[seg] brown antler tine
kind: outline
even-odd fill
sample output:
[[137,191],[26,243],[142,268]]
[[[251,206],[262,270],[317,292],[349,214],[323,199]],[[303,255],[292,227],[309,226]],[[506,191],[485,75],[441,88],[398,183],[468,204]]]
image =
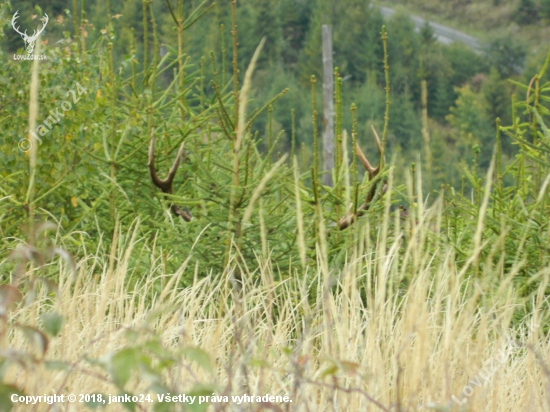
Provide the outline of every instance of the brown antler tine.
[[[338,226],[339,230],[343,230],[355,223],[358,217],[364,214],[370,207],[375,195],[378,182],[375,182],[369,192],[364,203],[359,206],[356,211],[345,216],[338,222]],[[367,159],[357,143],[356,144],[357,154],[361,162],[369,174],[369,178],[372,180],[379,173],[382,160],[382,148],[378,134],[372,125],[371,126],[375,141],[379,154],[379,163],[377,167],[373,167]],[[382,193],[385,193],[387,189],[387,184],[385,181],[382,189]]]
[[338,223],[338,228],[339,230],[343,230],[347,228],[353,224],[355,222],[356,218],[356,214],[351,214],[343,217]]
[[154,184],[158,187],[165,193],[165,185],[163,181],[159,178],[156,172],[154,164],[154,152],[155,142],[154,131],[151,140],[148,155],[148,164],[147,164],[150,176]]
[[[372,186],[364,202],[358,207],[356,211],[345,216],[338,222],[338,229],[343,230],[351,226],[362,215],[369,209],[376,194],[376,188],[380,182],[375,182]],[[374,127],[371,124],[372,131],[374,135],[374,142],[378,151],[378,155],[380,159],[377,167],[372,167],[372,166],[363,153],[363,152],[356,142],[355,145],[359,159],[369,174],[369,179],[373,179],[380,171],[380,166],[382,163],[382,158],[383,154],[382,145]],[[385,180],[382,187],[382,194],[384,194],[388,188],[388,184]]]
[[181,145],[175,160],[170,170],[166,179],[160,179],[157,174],[154,165],[154,148],[155,140],[154,135],[151,139],[149,150],[148,167],[151,178],[154,184],[158,187],[165,193],[172,194],[172,184],[181,159],[184,153],[184,143]]
[[371,125],[371,128],[373,132],[375,140],[376,145],[380,156],[382,156],[382,149],[380,139],[373,125]]
[[382,154],[382,149],[379,137],[373,125],[371,125],[372,130],[374,135],[375,141],[379,154],[380,160],[379,158],[379,163],[377,167],[373,167],[370,163],[365,156],[357,143],[356,144],[357,153],[360,160],[363,165],[369,174],[369,178],[371,179],[379,173],[380,169],[380,162]]
[[182,142],[175,160],[171,168],[165,181],[169,185],[170,189],[170,194],[172,191],[172,183],[182,157],[183,157],[184,151],[184,142]]
[[[170,169],[167,177],[163,180],[159,178],[156,172],[154,164],[154,154],[155,142],[154,131],[153,129],[148,154],[148,164],[147,164],[152,181],[163,193],[172,194],[172,184],[180,162],[184,154],[184,142],[182,142],[177,154],[175,161]],[[193,217],[187,208],[183,209],[175,204],[171,204],[170,209],[172,213],[183,218],[185,221],[190,222]]]
[[373,167],[367,159],[363,153],[361,149],[357,143],[356,142],[356,146],[357,154],[361,162],[369,174],[369,178],[373,178],[378,173],[379,167]]

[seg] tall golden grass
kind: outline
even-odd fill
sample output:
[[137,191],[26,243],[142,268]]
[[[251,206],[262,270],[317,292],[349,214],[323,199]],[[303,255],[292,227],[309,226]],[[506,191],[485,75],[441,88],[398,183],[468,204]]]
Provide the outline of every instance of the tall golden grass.
[[[317,247],[318,261],[305,270],[297,269],[281,274],[269,255],[258,258],[256,267],[245,267],[236,251],[225,272],[198,279],[198,269],[188,257],[179,257],[183,262],[177,273],[166,273],[160,252],[138,237],[138,221],[129,231],[117,230],[109,256],[89,253],[79,261],[73,278],[63,262],[58,263],[59,281],[57,298],[45,287],[38,287],[35,301],[12,312],[10,322],[40,327],[40,314],[53,308],[65,317],[60,335],[52,339],[43,360],[11,364],[5,372],[4,382],[12,383],[27,395],[98,393],[116,395],[122,392],[113,382],[112,357],[125,347],[146,348],[145,343],[158,339],[171,360],[158,376],[136,367],[124,388],[131,394],[150,393],[155,401],[157,392],[184,393],[200,390],[221,395],[288,395],[292,403],[211,403],[207,410],[344,411],[550,411],[549,345],[543,324],[548,318],[548,302],[544,295],[546,280],[529,303],[515,297],[513,280],[522,263],[505,270],[504,258],[479,261],[480,238],[466,264],[457,265],[453,250],[430,247],[441,226],[441,201],[427,209],[420,201],[407,228],[400,228],[398,212],[391,214],[388,200],[375,243],[359,229],[356,246],[340,269],[330,268],[322,241]],[[83,403],[27,406],[16,403],[14,411],[87,411]],[[33,345],[15,328],[2,344],[2,350],[33,351]],[[138,256],[151,260],[149,273],[136,273],[133,263]],[[188,271],[196,274],[192,288],[177,288],[179,279]],[[471,264],[479,266],[478,277],[465,276]],[[183,404],[163,404],[177,410],[199,410]],[[152,351],[152,364],[158,366],[163,356]],[[154,403],[141,403],[136,410],[153,410]],[[120,404],[110,404],[106,411],[127,410]],[[395,233],[389,234],[388,221],[396,221]],[[57,368],[55,361],[67,361],[70,368]],[[232,275],[238,268],[243,283],[237,283]],[[547,279],[550,269],[540,275]],[[520,321],[517,313],[527,313]],[[375,224],[366,218],[365,226]]]

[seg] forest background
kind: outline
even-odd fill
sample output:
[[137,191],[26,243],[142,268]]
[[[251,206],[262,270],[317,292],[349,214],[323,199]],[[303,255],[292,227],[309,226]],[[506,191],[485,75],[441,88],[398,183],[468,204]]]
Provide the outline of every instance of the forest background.
[[[305,160],[312,160],[313,130],[311,119],[311,74],[322,80],[321,27],[325,23],[333,27],[334,64],[343,80],[344,124],[351,123],[350,104],[357,104],[357,124],[359,135],[364,136],[372,123],[377,129],[382,126],[385,104],[383,54],[379,39],[381,26],[385,23],[390,34],[388,42],[392,89],[392,114],[388,142],[390,152],[395,152],[400,165],[407,165],[422,153],[421,82],[427,80],[433,166],[431,171],[434,182],[460,185],[464,167],[473,163],[475,146],[481,151],[479,165],[485,170],[489,164],[495,133],[494,121],[498,116],[504,125],[511,121],[511,98],[515,88],[507,79],[526,80],[529,70],[541,66],[545,59],[550,7],[548,0],[528,0],[501,2],[497,0],[440,2],[391,1],[383,4],[397,8],[397,13],[386,21],[370,0],[349,0],[341,2],[326,0],[253,0],[237,3],[240,67],[243,73],[260,39],[265,36],[266,43],[259,61],[253,85],[253,108],[258,108],[286,88],[290,89],[273,107],[273,120],[270,125],[267,112],[256,120],[254,128],[264,133],[270,126],[274,135],[284,131],[274,152],[291,151],[293,124],[291,110],[295,111],[294,123],[297,149],[305,148]],[[209,55],[214,51],[217,65],[221,66],[221,38],[230,39],[231,16],[228,7],[216,3],[205,17],[186,30],[183,47],[194,69],[198,69],[202,58],[207,77],[213,73]],[[115,66],[130,72],[130,57],[142,61],[143,47],[142,4],[138,1],[126,0],[110,4],[116,38],[114,45]],[[410,11],[437,22],[442,22],[478,36],[482,49],[476,52],[458,41],[448,46],[436,43],[432,29],[427,26],[417,33],[408,15]],[[51,16],[45,39],[53,43],[63,38],[63,32],[72,29],[74,11],[71,2],[53,0],[35,5]],[[79,29],[91,44],[102,36],[101,30],[107,26],[106,1],[90,0],[77,4],[76,12],[85,18],[85,27]],[[177,34],[166,2],[154,1],[161,56],[177,44]],[[27,27],[38,14],[24,2],[12,1],[13,10],[21,9],[21,20]],[[3,49],[12,53],[21,46],[20,36],[8,28]],[[504,164],[508,164],[515,153],[510,141],[503,143]],[[184,0],[182,8],[186,18],[201,2]],[[171,74],[166,73],[160,80],[168,84]],[[322,99],[317,99],[318,112],[322,113]],[[129,55],[134,38],[135,56]]]

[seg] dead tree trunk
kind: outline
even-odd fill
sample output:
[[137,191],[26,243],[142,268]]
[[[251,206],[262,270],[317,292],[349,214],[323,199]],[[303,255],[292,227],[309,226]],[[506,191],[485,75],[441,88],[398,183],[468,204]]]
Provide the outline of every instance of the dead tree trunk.
[[332,186],[332,170],[334,166],[334,107],[333,102],[334,94],[333,90],[334,80],[334,76],[332,54],[332,39],[331,26],[327,25],[322,25],[322,47],[323,69],[323,170],[324,173],[323,180],[324,185]]

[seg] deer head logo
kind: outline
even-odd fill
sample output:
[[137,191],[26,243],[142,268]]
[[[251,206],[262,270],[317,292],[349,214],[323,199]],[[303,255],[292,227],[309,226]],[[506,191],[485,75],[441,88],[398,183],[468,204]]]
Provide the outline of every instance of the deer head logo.
[[35,43],[38,37],[44,30],[49,20],[48,16],[45,12],[44,22],[42,28],[37,31],[35,29],[31,36],[27,35],[26,29],[24,33],[19,30],[19,27],[16,27],[16,21],[18,17],[18,12],[17,10],[12,19],[12,26],[17,33],[21,35],[25,43],[25,46],[28,54],[32,54],[34,49]]

